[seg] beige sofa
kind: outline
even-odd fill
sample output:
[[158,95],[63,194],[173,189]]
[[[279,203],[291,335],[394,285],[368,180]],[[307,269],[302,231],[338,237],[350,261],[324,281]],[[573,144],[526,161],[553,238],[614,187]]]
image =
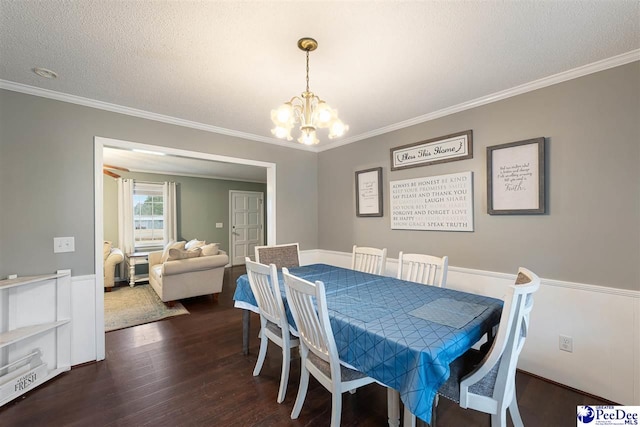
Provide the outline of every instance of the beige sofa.
[[120,249],[112,247],[112,243],[104,240],[103,249],[103,279],[105,290],[109,292],[113,286],[114,288],[115,280],[115,268],[117,264],[121,263],[124,259],[123,253]]
[[224,269],[230,259],[225,251],[219,251],[216,255],[200,256],[191,258],[162,261],[163,251],[149,252],[149,282],[162,301],[172,305],[173,301],[185,298],[212,294],[216,300],[218,295],[222,290]]

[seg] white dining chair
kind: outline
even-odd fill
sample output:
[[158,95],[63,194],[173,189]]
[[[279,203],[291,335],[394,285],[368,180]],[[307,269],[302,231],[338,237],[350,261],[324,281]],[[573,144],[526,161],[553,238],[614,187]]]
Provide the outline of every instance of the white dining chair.
[[[506,413],[508,409],[515,427],[524,427],[519,411],[516,397],[515,380],[517,361],[525,342],[529,327],[529,319],[533,304],[533,293],[540,288],[540,280],[538,276],[527,269],[520,267],[515,283],[509,286],[504,299],[504,303],[497,334],[487,354],[483,356],[473,349],[454,361],[450,366],[450,376],[438,391],[438,395],[454,401],[464,408],[468,408],[491,414],[491,427],[507,427]],[[436,408],[434,404],[431,426],[435,425]],[[415,425],[415,416],[410,423],[404,425]]]
[[340,425],[342,402],[342,394],[347,391],[352,391],[362,386],[375,382],[374,379],[356,370],[348,368],[340,364],[336,345],[329,319],[324,283],[320,281],[313,283],[290,274],[285,267],[283,271],[287,301],[295,320],[300,337],[301,369],[301,375],[298,393],[291,415],[291,419],[297,419],[301,411],[307,392],[309,381],[309,374],[313,375],[324,387],[332,393],[331,427],[336,427]]
[[386,248],[381,249],[369,247],[360,247],[353,245],[351,269],[358,271],[381,275],[385,274],[387,250]]
[[448,268],[448,256],[439,257],[422,254],[404,254],[401,250],[398,260],[398,269],[397,278],[403,280],[434,286],[443,287],[446,285],[446,281]]
[[299,266],[299,243],[290,243],[288,244],[284,244],[264,246],[256,246],[254,250],[255,252],[255,261],[264,265],[275,264],[278,269],[285,267],[290,268]]
[[299,339],[290,334],[289,327],[279,286],[276,267],[273,263],[268,266],[254,262],[247,257],[245,261],[247,273],[251,289],[258,304],[261,325],[260,334],[260,348],[257,361],[253,373],[254,377],[260,374],[265,358],[269,339],[282,348],[282,369],[277,402],[282,403],[285,397],[289,374],[291,358],[291,348],[299,347]]

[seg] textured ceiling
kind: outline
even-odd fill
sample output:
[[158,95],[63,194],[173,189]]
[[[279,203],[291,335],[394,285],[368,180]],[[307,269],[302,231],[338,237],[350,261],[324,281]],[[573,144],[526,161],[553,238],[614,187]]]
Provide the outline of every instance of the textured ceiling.
[[[351,142],[425,115],[640,48],[639,1],[441,1],[435,2],[359,1],[342,2],[280,1],[239,2],[225,1],[18,1],[0,0],[0,79],[198,123],[210,130],[271,142],[270,110],[304,89],[305,56],[295,45],[300,36],[310,36],[319,41],[319,48],[310,55],[310,88],[339,110],[341,118],[351,126],[343,141]],[[60,74],[56,80],[45,80],[30,71],[33,67],[49,68]],[[331,147],[324,130],[319,135],[324,147]]]

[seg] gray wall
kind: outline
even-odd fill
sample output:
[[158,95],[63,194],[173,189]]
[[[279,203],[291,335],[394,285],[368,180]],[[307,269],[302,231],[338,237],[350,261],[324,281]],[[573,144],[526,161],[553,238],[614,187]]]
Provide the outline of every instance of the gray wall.
[[[449,255],[449,265],[515,274],[519,266],[526,266],[545,278],[563,280],[640,291],[640,67],[636,62],[480,107],[320,153],[318,162],[319,248],[349,252],[353,244],[388,248],[389,256],[396,258],[399,251]],[[389,211],[389,181],[444,174],[473,170],[474,184],[474,232],[447,232],[391,230]],[[548,215],[492,216],[487,214],[486,189],[486,147],[536,137],[547,137],[548,199]],[[390,148],[456,132],[473,129],[474,159],[390,172]],[[383,166],[384,218],[356,218],[354,171],[377,166]]]
[[[94,140],[96,136],[275,163],[276,167],[277,242],[298,241],[303,249],[317,248],[317,154],[196,130],[0,89],[0,278],[12,273],[23,275],[53,272],[61,268],[71,268],[73,275],[94,274]],[[75,236],[76,252],[63,254],[53,254],[53,238],[57,236]],[[269,126],[268,113],[265,117],[265,127]]]
[[[94,228],[93,137],[98,136],[277,163],[277,241],[299,241],[302,249],[319,248],[349,252],[353,244],[387,247],[392,258],[401,250],[450,255],[450,265],[511,273],[524,264],[546,278],[579,282],[626,289],[640,289],[640,78],[640,63],[633,63],[328,151],[315,154],[142,119],[0,89],[0,278],[14,272],[23,275],[49,272],[70,267],[75,275],[94,273]],[[389,222],[388,181],[457,172],[474,171],[475,232],[391,231]],[[492,216],[486,215],[486,147],[541,136],[548,138],[548,215]],[[393,172],[389,171],[389,148],[473,128],[474,159]],[[354,172],[372,166],[384,166],[384,218],[355,218]],[[76,236],[76,252],[67,254],[53,254],[52,239],[56,236]]]
[[[177,183],[177,221],[178,240],[189,240],[195,238],[212,243],[220,243],[220,248],[229,253],[229,190],[263,192],[266,202],[266,184],[258,183],[157,174],[128,172],[118,172],[124,178],[130,178],[143,181],[156,182],[172,181]],[[104,177],[104,239],[114,242],[118,242],[117,198],[117,182],[114,178]],[[214,228],[217,222],[223,223],[223,228]]]

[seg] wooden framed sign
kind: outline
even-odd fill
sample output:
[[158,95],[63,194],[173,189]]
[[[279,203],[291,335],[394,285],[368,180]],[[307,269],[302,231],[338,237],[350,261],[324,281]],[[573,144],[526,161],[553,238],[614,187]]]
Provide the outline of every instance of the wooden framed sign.
[[383,217],[382,179],[382,167],[374,168],[355,172],[356,194],[356,215],[359,217]]
[[492,215],[509,214],[542,214],[546,213],[545,198],[545,142],[544,137],[487,147],[487,205],[488,213]]
[[473,151],[472,130],[465,131],[406,145],[390,149],[391,159],[391,171],[434,164],[473,158]]

